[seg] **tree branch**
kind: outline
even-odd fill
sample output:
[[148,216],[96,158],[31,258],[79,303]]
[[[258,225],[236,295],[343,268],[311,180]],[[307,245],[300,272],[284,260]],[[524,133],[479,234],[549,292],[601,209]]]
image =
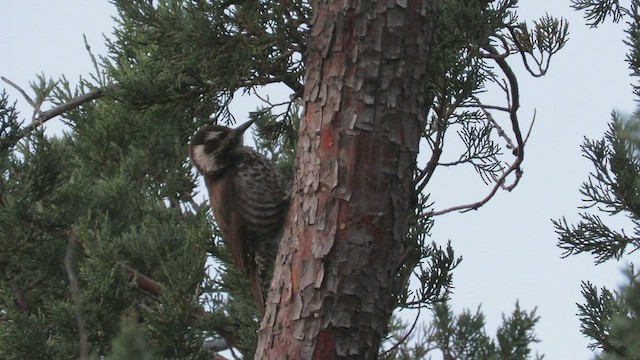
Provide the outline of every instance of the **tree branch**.
[[15,304],[18,309],[24,311],[28,310],[29,307],[26,301],[26,299],[24,293],[24,289],[18,285],[15,279],[13,279],[10,283],[12,289],[14,293],[15,299]]
[[86,327],[86,323],[81,310],[81,295],[78,286],[76,277],[73,268],[73,257],[75,246],[77,243],[77,239],[75,229],[68,232],[68,243],[64,262],[67,275],[69,280],[71,293],[74,306],[74,314],[79,334],[80,349],[79,358],[82,359],[87,359],[89,355],[88,333]]
[[37,115],[31,123],[22,129],[18,135],[16,140],[19,140],[26,136],[38,127],[42,125],[47,121],[66,112],[74,109],[88,102],[102,97],[106,95],[106,90],[116,86],[115,85],[107,86],[109,87],[95,89],[87,93],[78,96],[72,99],[67,102],[54,107],[46,111],[42,111],[38,105],[29,97],[23,89],[11,81],[4,77],[0,77],[2,80],[10,85],[20,92],[29,104],[33,107],[35,112]]
[[142,274],[130,267],[124,264],[120,264],[120,266],[124,271],[127,276],[127,281],[134,282],[137,287],[155,297],[159,297],[163,289],[163,285],[159,283]]
[[462,211],[464,212],[477,209],[484,205],[493,198],[499,188],[503,187],[508,175],[515,171],[516,177],[513,184],[505,188],[508,190],[512,190],[518,183],[522,173],[519,167],[522,162],[521,158],[517,158],[515,162],[510,167],[500,178],[496,179],[496,183],[487,196],[481,200],[473,203],[456,206],[437,211],[426,212],[420,215],[426,217],[431,217],[441,215],[455,211]]
[[3,76],[0,79],[1,79],[8,84],[17,90],[33,108],[37,111],[39,110],[38,107],[31,97],[29,97],[27,93],[20,87],[16,84]]
[[[520,167],[524,159],[524,154],[525,140],[522,135],[517,114],[520,104],[518,80],[516,76],[503,55],[499,53],[495,47],[491,45],[486,45],[482,48],[487,51],[490,56],[487,56],[495,61],[503,72],[509,85],[504,87],[508,90],[507,95],[511,100],[508,110],[512,129],[515,139],[515,144],[511,139],[497,123],[492,117],[488,117],[489,121],[497,128],[500,136],[507,141],[508,147],[512,150],[515,160],[503,174],[497,178],[494,177],[495,184],[487,196],[480,200],[475,202],[451,207],[441,210],[424,212],[419,216],[424,217],[431,217],[444,214],[455,211],[460,211],[464,212],[472,210],[476,210],[490,201],[500,188],[510,191],[516,187],[523,173]],[[513,173],[516,177],[511,185],[505,185],[507,177]],[[487,116],[488,111],[484,108],[483,110]]]
[[387,350],[380,354],[379,358],[385,357],[400,346],[401,345],[407,341],[415,329],[417,325],[418,320],[420,316],[421,309],[422,308],[418,307],[417,313],[414,319],[414,321],[411,327],[410,328],[402,338],[398,340],[396,344],[395,344]]
[[[444,135],[447,126],[446,122],[448,117],[443,114],[445,110],[444,106],[440,105],[435,109],[436,113],[436,138],[434,142],[431,156],[425,167],[414,180],[414,184],[416,185],[416,193],[421,193],[429,182],[435,171],[439,163],[440,158],[442,154]],[[439,104],[443,104],[442,100]]]

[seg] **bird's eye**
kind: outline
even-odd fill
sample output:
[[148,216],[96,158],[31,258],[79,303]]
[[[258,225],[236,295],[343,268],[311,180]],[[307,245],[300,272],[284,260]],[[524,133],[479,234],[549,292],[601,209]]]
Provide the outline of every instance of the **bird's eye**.
[[220,145],[220,141],[219,138],[211,138],[206,141],[204,145],[205,145],[205,152],[208,153],[212,153],[218,149]]

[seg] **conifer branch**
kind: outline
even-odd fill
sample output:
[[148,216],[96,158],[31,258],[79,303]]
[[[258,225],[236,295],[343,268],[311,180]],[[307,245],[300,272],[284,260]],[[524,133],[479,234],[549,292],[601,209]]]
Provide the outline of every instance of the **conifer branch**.
[[104,89],[95,89],[87,93],[78,96],[68,101],[53,108],[43,112],[39,109],[36,109],[40,115],[34,119],[32,123],[23,128],[20,134],[18,135],[19,139],[27,135],[47,121],[66,112],[74,109],[86,103],[104,96],[106,95]]
[[0,77],[5,82],[13,87],[22,94],[25,99],[34,109],[35,114],[32,122],[21,130],[17,136],[16,142],[29,134],[47,121],[53,118],[63,114],[93,100],[100,98],[106,95],[105,90],[110,87],[95,89],[84,94],[82,94],[48,110],[44,111],[33,101],[21,87],[4,77]]
[[[515,158],[509,167],[498,177],[492,174],[493,179],[495,184],[486,196],[480,200],[475,202],[455,206],[435,211],[429,211],[420,215],[423,217],[429,217],[446,214],[455,211],[460,211],[464,212],[472,210],[476,210],[490,201],[495,195],[500,188],[509,191],[513,190],[517,185],[523,173],[520,167],[524,159],[524,154],[525,140],[522,135],[517,112],[520,106],[519,85],[515,74],[507,62],[505,57],[501,55],[495,47],[491,45],[487,45],[482,48],[490,54],[489,58],[494,60],[505,75],[508,85],[503,88],[507,93],[506,95],[509,102],[508,113],[515,142],[510,138],[502,128],[498,126],[498,130],[499,136],[505,139]],[[511,184],[507,185],[506,181],[511,174],[515,174],[515,178]],[[488,118],[494,126],[499,125],[490,115]],[[486,115],[488,111],[483,109]],[[481,109],[483,105],[479,104]]]
[[[129,282],[134,282],[137,287],[156,298],[160,296],[164,288],[162,284],[142,274],[136,270],[124,264],[120,264],[120,266],[124,271]],[[214,329],[223,337],[220,339],[216,339],[208,340],[203,343],[203,348],[204,348],[214,351],[223,351],[229,349],[234,343],[234,337],[232,333],[223,329]],[[192,315],[197,318],[205,315],[204,309],[200,308]],[[214,359],[225,359],[225,358],[216,353],[214,355]]]

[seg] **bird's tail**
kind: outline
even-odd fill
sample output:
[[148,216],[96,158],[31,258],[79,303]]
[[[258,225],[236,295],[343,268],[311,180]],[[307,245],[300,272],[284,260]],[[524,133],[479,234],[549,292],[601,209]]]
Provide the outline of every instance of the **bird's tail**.
[[265,307],[266,291],[264,291],[261,282],[260,272],[258,267],[254,267],[252,271],[248,275],[249,281],[253,295],[257,306],[261,313],[264,313]]

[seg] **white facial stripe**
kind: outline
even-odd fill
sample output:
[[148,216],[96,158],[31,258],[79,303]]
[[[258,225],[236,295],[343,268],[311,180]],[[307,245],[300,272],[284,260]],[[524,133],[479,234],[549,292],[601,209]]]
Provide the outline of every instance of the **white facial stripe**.
[[215,139],[219,137],[220,131],[210,131],[205,134],[205,142],[209,140]]
[[205,152],[205,145],[197,145],[193,147],[192,152],[193,160],[195,164],[201,172],[206,173],[210,173],[218,169],[218,167],[215,161],[215,157]]

